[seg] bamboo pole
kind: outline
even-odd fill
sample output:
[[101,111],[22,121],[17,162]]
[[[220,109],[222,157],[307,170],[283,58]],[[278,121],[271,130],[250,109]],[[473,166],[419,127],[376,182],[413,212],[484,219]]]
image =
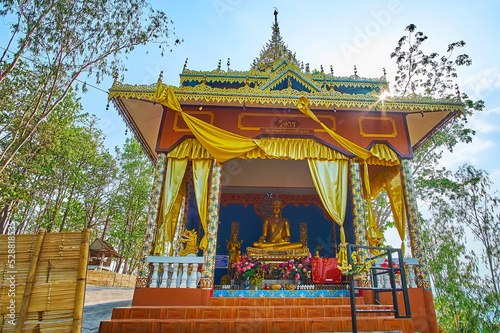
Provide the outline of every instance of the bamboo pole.
[[22,332],[23,326],[27,316],[29,304],[33,287],[34,282],[36,278],[36,274],[38,266],[40,252],[46,232],[44,229],[40,229],[36,240],[28,274],[20,310],[18,320],[16,327],[16,333]]
[[82,231],[82,235],[80,251],[80,258],[78,268],[77,279],[77,283],[75,295],[75,300],[73,318],[73,332],[81,332],[82,326],[83,315],[85,294],[86,280],[87,266],[88,262],[89,250],[90,230],[86,228]]

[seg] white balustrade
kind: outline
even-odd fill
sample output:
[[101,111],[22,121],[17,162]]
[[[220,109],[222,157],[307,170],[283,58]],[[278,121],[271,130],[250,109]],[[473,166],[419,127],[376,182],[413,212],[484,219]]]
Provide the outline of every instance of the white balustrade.
[[[415,267],[419,265],[418,258],[404,258],[405,266],[405,273],[407,281],[407,288],[417,288],[414,271]],[[377,281],[377,285],[382,288],[390,288],[390,279],[388,274],[378,274],[376,277]],[[386,258],[378,258],[373,268],[376,269],[378,265],[380,267],[384,263]],[[398,259],[394,257],[393,262],[398,263]],[[376,270],[376,272],[381,272],[381,270]]]
[[405,259],[406,263],[406,267],[407,277],[407,283],[408,287],[412,288],[416,288],[417,287],[416,280],[415,271],[415,267],[419,267],[419,263],[418,258],[409,258]]
[[153,264],[154,270],[151,279],[149,287],[174,288],[197,288],[201,275],[198,271],[204,262],[204,258],[195,256],[175,257],[153,256],[148,256],[148,262]]

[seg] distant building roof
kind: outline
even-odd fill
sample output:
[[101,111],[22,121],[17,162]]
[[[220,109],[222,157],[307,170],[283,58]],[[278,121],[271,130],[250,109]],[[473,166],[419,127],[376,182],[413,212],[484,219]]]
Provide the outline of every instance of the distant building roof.
[[108,242],[100,238],[98,238],[89,246],[90,252],[90,256],[93,257],[101,257],[104,252],[105,257],[120,257],[120,256],[116,251],[112,245]]

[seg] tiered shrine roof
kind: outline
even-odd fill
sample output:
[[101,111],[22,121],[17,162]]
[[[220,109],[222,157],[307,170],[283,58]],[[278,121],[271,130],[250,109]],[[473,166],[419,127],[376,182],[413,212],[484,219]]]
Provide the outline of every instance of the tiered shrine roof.
[[[181,105],[243,108],[248,107],[274,109],[282,108],[295,109],[300,96],[307,96],[310,109],[333,112],[368,112],[401,113],[406,115],[409,139],[413,149],[420,147],[436,130],[462,109],[463,105],[459,98],[442,100],[426,98],[414,94],[402,97],[383,98],[390,88],[385,74],[378,78],[365,78],[358,75],[355,68],[353,76],[335,76],[331,65],[328,73],[324,71],[323,66],[318,70],[310,70],[309,65],[297,60],[295,55],[285,44],[280,35],[277,19],[275,19],[271,38],[247,71],[238,71],[230,68],[230,60],[227,61],[227,69],[223,69],[220,60],[216,69],[207,71],[189,70],[187,58],[181,74],[179,87],[172,87]],[[131,85],[115,81],[109,93],[109,97],[113,102],[152,159],[156,160],[155,148],[163,112],[162,106],[154,102],[154,95],[161,80],[161,74],[159,82],[149,85]]]

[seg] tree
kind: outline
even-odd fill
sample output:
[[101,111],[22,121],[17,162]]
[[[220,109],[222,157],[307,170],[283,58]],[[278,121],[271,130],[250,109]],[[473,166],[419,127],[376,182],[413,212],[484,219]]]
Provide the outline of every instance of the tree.
[[110,205],[115,213],[111,222],[109,236],[110,234],[110,242],[116,246],[118,251],[124,258],[124,263],[120,260],[116,268],[117,272],[122,270],[126,273],[130,273],[135,269],[140,257],[140,252],[147,220],[147,216],[153,175],[150,161],[144,153],[139,143],[134,139],[128,138],[125,143],[123,149],[116,149],[118,163],[120,170],[117,180],[116,193]]
[[[411,24],[406,29],[408,33],[399,40],[397,46],[391,56],[395,60],[398,67],[395,82],[394,93],[405,98],[437,98],[447,100],[461,101],[464,105],[462,112],[457,114],[426,142],[414,152],[413,167],[416,192],[419,199],[427,204],[431,214],[430,218],[423,220],[426,247],[429,258],[429,267],[435,290],[438,322],[442,329],[448,332],[491,332],[498,331],[499,302],[493,278],[484,278],[480,268],[482,263],[479,256],[468,247],[468,241],[464,236],[471,227],[471,223],[475,223],[477,239],[481,239],[481,231],[489,230],[488,240],[498,240],[498,231],[493,232],[494,220],[491,211],[496,204],[495,198],[487,196],[485,191],[487,182],[484,173],[473,171],[470,166],[463,166],[455,176],[448,170],[439,164],[445,150],[452,151],[459,142],[470,143],[475,133],[467,124],[467,120],[473,113],[483,111],[484,101],[472,101],[465,93],[459,94],[458,88],[454,86],[454,81],[457,77],[457,67],[471,65],[473,61],[465,54],[454,56],[454,52],[465,46],[465,42],[461,41],[449,44],[444,57],[434,52],[426,55],[421,47],[428,37],[418,30],[415,25]],[[498,262],[492,261],[487,267],[498,267]],[[483,259],[488,257],[488,246],[485,247]],[[485,215],[489,226],[485,228]],[[475,214],[475,220],[467,214]]]
[[[464,92],[459,96],[453,81],[458,77],[457,68],[471,65],[472,61],[467,54],[461,54],[454,56],[455,51],[466,46],[465,41],[460,41],[449,44],[443,56],[436,52],[427,54],[420,48],[428,38],[423,32],[417,31],[415,24],[410,24],[404,29],[408,32],[398,40],[397,45],[390,57],[396,61],[397,68],[392,95],[399,99],[435,99],[461,101],[464,105],[463,111],[455,115],[428,140],[422,145],[416,148],[412,162],[414,179],[418,197],[424,201],[432,202],[435,194],[439,193],[441,182],[446,182],[448,171],[440,166],[440,161],[445,150],[452,151],[459,142],[470,143],[475,133],[467,124],[468,119],[472,114],[484,110],[484,101],[472,101]],[[387,198],[383,195],[373,204],[379,229],[383,230],[393,225],[392,215],[387,213],[390,209]]]
[[[51,231],[80,230],[84,227],[100,223],[93,218],[89,219],[93,211],[95,216],[97,212],[96,206],[102,206],[106,199],[103,189],[111,183],[116,174],[116,163],[103,144],[103,134],[96,126],[96,118],[83,113],[80,103],[74,92],[70,91],[67,96],[40,126],[39,130],[31,138],[19,151],[4,171],[0,180],[0,232],[4,233],[11,224],[15,224],[17,233],[35,232],[41,227]],[[27,70],[19,73],[17,79],[23,82],[22,78],[30,77],[31,71]],[[0,87],[0,92],[13,87],[3,83]],[[0,148],[9,143],[0,140]],[[10,130],[9,124],[5,130]],[[10,77],[3,82],[8,82]],[[14,88],[13,93],[18,93]],[[18,66],[15,71],[22,67]]]
[[[8,110],[8,116],[0,118],[0,140],[5,141],[0,156],[0,176],[22,147],[35,134],[39,127],[66,97],[81,75],[94,76],[99,83],[104,76],[124,71],[125,67],[119,57],[120,54],[128,54],[138,46],[150,43],[157,43],[162,54],[169,47],[168,40],[170,31],[168,27],[171,23],[164,12],[154,10],[147,2],[136,0],[113,1],[99,0],[61,0],[27,1],[1,0],[0,15],[4,20],[14,20],[10,23],[11,35],[3,53],[0,58],[0,83],[4,84],[5,80],[10,79],[9,85],[16,81],[15,71],[24,59],[29,59],[32,79],[25,82],[25,87],[30,93],[23,99],[12,99],[13,105]],[[177,44],[182,42],[178,39],[173,43]],[[86,90],[85,82],[81,89]]]
[[[440,327],[447,332],[497,332],[500,327],[500,299],[497,291],[499,252],[495,245],[500,240],[498,205],[498,199],[489,193],[489,182],[487,174],[468,165],[463,165],[454,175],[450,174],[447,182],[441,182],[441,197],[436,196],[431,207],[432,217],[426,221],[424,233],[434,286],[436,307]],[[470,248],[471,239],[467,239],[465,235],[470,235],[472,230],[473,238],[480,240],[482,257]],[[480,268],[485,266],[492,274],[487,278]]]
[[455,173],[456,183],[452,191],[449,196],[453,203],[457,221],[461,225],[468,227],[472,232],[475,239],[480,241],[483,247],[482,252],[482,258],[490,273],[489,283],[493,286],[494,292],[499,295],[499,290],[500,272],[498,268],[500,264],[500,249],[497,242],[500,241],[500,198],[494,196],[491,192],[491,182],[487,174],[484,170],[477,170],[471,165],[465,164]]

